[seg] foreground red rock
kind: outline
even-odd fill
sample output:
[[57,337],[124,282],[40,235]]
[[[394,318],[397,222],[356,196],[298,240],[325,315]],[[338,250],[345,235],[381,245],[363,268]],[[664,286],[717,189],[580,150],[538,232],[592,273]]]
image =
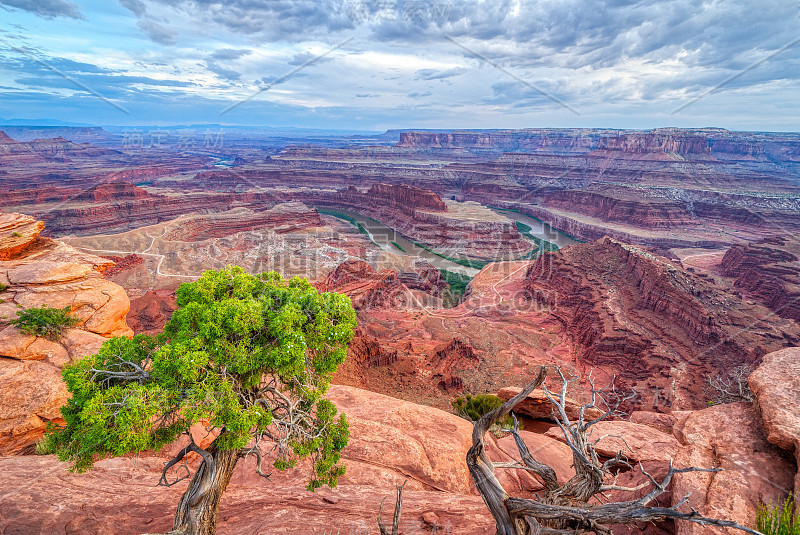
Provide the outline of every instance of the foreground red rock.
[[[766,432],[768,441],[789,452],[793,452],[797,463],[800,464],[800,397],[800,348],[790,348],[765,355],[762,364],[750,375],[749,384],[756,397],[758,409]],[[800,496],[800,470],[794,479],[794,496]]]
[[[515,412],[519,413],[534,419],[544,419],[553,420],[553,406],[545,393],[541,390],[536,390],[530,394],[515,408]],[[570,419],[577,419],[582,404],[570,398],[565,398],[565,408],[567,415]],[[522,389],[518,387],[508,387],[498,390],[497,396],[506,401],[518,394]],[[592,420],[598,418],[603,414],[597,408],[591,408],[586,410],[584,415],[587,420]]]
[[[132,459],[104,461],[92,472],[82,475],[70,475],[53,457],[0,457],[0,500],[3,504],[2,520],[7,534],[34,535],[57,533],[136,535],[144,533],[165,533],[171,528],[174,511],[184,487],[180,485],[172,488],[155,487],[163,462],[161,458],[138,458],[135,468]],[[222,535],[300,533],[314,535],[373,533],[377,531],[377,515],[381,502],[385,497],[384,519],[388,521],[394,501],[394,486],[380,481],[371,485],[342,485],[333,490],[325,488],[312,493],[305,490],[302,476],[273,475],[271,480],[242,480],[244,472],[252,469],[252,460],[238,467],[222,501],[217,534]],[[434,513],[438,520],[440,533],[449,528],[452,534],[490,535],[494,533],[494,524],[480,497],[409,489],[404,494],[402,527],[409,533],[424,530],[423,515]],[[35,485],[29,484],[31,478],[38,478]]]
[[68,393],[61,379],[60,368],[43,361],[22,361],[0,358],[0,454],[30,452],[35,443],[44,433],[47,422],[59,420],[60,416],[60,407],[68,400]]
[[[464,459],[471,442],[471,423],[443,411],[344,386],[332,386],[328,396],[351,421],[350,442],[342,454],[348,470],[337,489],[322,489],[313,494],[305,491],[305,467],[291,473],[274,473],[268,482],[254,473],[251,460],[239,464],[221,505],[219,534],[250,533],[276,534],[281,533],[371,533],[377,530],[376,516],[382,498],[389,496],[386,509],[391,511],[395,485],[407,479],[402,526],[406,533],[424,532],[423,516],[438,521],[439,533],[491,535],[495,526],[481,498],[474,493]],[[165,455],[152,455],[100,461],[94,470],[82,475],[71,474],[51,456],[0,456],[0,501],[4,504],[0,518],[6,531],[18,535],[62,532],[131,534],[168,531],[174,509],[185,483],[172,488],[155,488]],[[571,477],[568,447],[543,436],[522,432],[532,453],[543,461],[552,463],[562,481]],[[488,443],[493,459],[506,462],[518,457],[508,437]],[[536,490],[532,477],[501,475],[510,491]],[[36,485],[27,484],[34,477]]]
[[[790,455],[767,441],[760,421],[752,405],[741,402],[716,406],[691,413],[683,424],[676,427],[676,435],[684,446],[675,459],[675,465],[679,467],[692,466],[710,468],[723,468],[722,472],[710,473],[697,472],[676,475],[672,495],[674,502],[689,494],[688,504],[707,516],[732,520],[746,526],[755,526],[755,514],[759,503],[781,503],[792,489],[795,465]],[[730,531],[687,523],[676,523],[676,535],[724,535]]]
[[[19,214],[2,214],[0,221],[12,220],[20,224],[0,225],[0,259],[0,280],[6,288],[0,293],[0,430],[0,453],[16,453],[30,451],[43,433],[47,422],[60,418],[59,408],[68,400],[66,390],[61,380],[61,367],[67,363],[96,352],[107,338],[115,336],[129,336],[134,333],[125,323],[130,301],[121,287],[103,278],[101,272],[114,264],[106,259],[83,254],[65,244],[37,237],[42,225]],[[9,322],[17,318],[17,311],[44,306],[67,308],[78,321],[77,328],[68,330],[55,341],[23,333]],[[22,226],[31,228],[30,245],[20,249],[11,237]]]
[[[681,444],[673,435],[662,432],[649,426],[622,420],[605,420],[592,425],[588,438],[597,443],[594,447],[598,454],[605,457],[613,457],[620,451],[630,460],[634,462],[645,461],[659,461],[664,464],[671,459],[675,459],[681,448]],[[546,435],[560,441],[566,441],[560,428],[554,427],[547,431]]]
[[25,249],[29,247],[36,241],[44,227],[44,223],[26,215],[15,213],[5,213],[0,215],[0,236],[2,236],[0,243],[0,260],[8,260],[22,253]]

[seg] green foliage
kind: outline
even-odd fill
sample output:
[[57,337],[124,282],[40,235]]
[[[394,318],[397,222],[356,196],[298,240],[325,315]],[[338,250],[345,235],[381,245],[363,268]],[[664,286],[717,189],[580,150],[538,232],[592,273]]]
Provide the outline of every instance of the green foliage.
[[283,443],[275,467],[281,469],[293,467],[297,459],[310,456],[315,470],[308,488],[334,484],[345,468],[337,464],[349,437],[348,423],[330,402],[321,398],[329,386],[331,375],[344,360],[357,321],[348,296],[332,293],[319,293],[308,281],[297,277],[287,280],[275,273],[251,276],[239,267],[228,267],[218,271],[206,271],[199,280],[181,285],[177,292],[177,309],[159,337],[137,335],[133,339],[115,338],[106,342],[97,354],[65,367],[62,375],[72,397],[61,410],[66,426],[47,432],[48,445],[77,472],[89,469],[98,458],[157,449],[172,442],[195,422],[208,422],[221,432],[213,445],[220,450],[242,449],[252,437],[274,429],[277,421],[284,422],[289,410],[277,400],[290,399],[305,416],[291,423],[293,431]]
[[[482,394],[473,396],[469,394],[451,401],[451,405],[458,415],[473,422],[478,420],[487,413],[499,407],[503,404],[503,400],[497,396],[490,394]],[[509,414],[497,423],[502,427],[509,428],[513,426],[513,420]]]
[[17,326],[20,332],[30,335],[40,336],[55,342],[66,329],[76,326],[79,320],[70,314],[70,307],[60,308],[53,308],[46,306],[17,311],[18,318],[11,321],[11,323]]
[[0,283],[0,293],[5,292],[8,288],[8,286],[2,283]]
[[756,529],[760,532],[766,535],[800,535],[800,513],[794,515],[793,511],[795,503],[793,497],[789,496],[782,505],[768,505],[762,504],[758,509],[756,515]]
[[38,455],[48,455],[56,453],[51,449],[47,439],[42,437],[35,445],[35,453]]
[[524,236],[528,237],[531,236],[532,227],[524,223],[517,221],[516,220],[516,225],[518,232]]
[[449,284],[449,288],[442,294],[443,305],[446,307],[453,307],[458,305],[461,301],[468,285],[472,279],[472,277],[441,269],[440,271],[443,280]]
[[394,241],[391,241],[391,244],[404,253],[408,253],[407,252],[401,245]]
[[13,232],[12,235],[12,237],[21,237],[21,234],[18,232]]

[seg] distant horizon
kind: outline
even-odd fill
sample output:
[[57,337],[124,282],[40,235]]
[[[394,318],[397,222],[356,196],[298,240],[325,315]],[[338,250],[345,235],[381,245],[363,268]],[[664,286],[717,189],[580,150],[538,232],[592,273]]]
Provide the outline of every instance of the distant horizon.
[[543,126],[512,128],[436,128],[414,127],[395,127],[382,130],[375,130],[311,127],[287,125],[258,125],[236,124],[206,123],[182,124],[145,124],[135,125],[113,124],[72,123],[55,120],[50,121],[41,119],[34,120],[16,119],[0,119],[0,131],[5,127],[22,128],[87,128],[140,129],[153,128],[176,129],[207,128],[269,130],[295,130],[299,132],[340,132],[344,134],[381,135],[394,131],[405,132],[492,132],[538,130],[608,130],[645,132],[659,130],[668,130],[672,129],[688,131],[709,130],[723,130],[736,133],[751,133],[800,134],[800,130],[747,130],[733,129],[716,126],[686,127],[670,126],[661,126],[650,128],[626,128],[609,126],[595,127],[571,127]]

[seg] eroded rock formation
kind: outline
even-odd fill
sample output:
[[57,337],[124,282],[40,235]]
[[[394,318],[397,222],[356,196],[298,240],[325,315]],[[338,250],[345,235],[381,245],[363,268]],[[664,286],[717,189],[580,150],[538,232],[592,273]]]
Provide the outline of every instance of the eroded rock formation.
[[535,246],[521,236],[513,222],[475,203],[446,203],[434,192],[401,184],[393,185],[380,183],[363,192],[352,186],[334,193],[302,191],[295,193],[309,204],[349,210],[373,218],[412,240],[426,245],[449,256],[491,260],[517,258],[529,253]]
[[0,250],[0,260],[9,260],[19,256],[27,249],[31,247],[37,240],[44,227],[44,223],[26,215],[15,213],[5,213],[0,215]]
[[705,377],[744,363],[757,363],[766,352],[796,343],[800,332],[793,322],[775,322],[767,309],[747,305],[740,298],[720,290],[701,277],[687,272],[666,259],[635,247],[607,238],[593,242],[572,246],[556,253],[545,254],[532,264],[527,273],[527,288],[533,300],[550,307],[550,313],[562,323],[574,341],[578,359],[587,366],[596,366],[616,374],[629,387],[639,391],[638,406],[646,409],[695,408],[702,405]]
[[[792,457],[767,441],[761,423],[753,407],[749,404],[742,402],[716,406],[692,413],[675,428],[674,433],[684,446],[674,460],[676,466],[691,466],[720,468],[724,471],[713,473],[701,472],[676,475],[672,496],[675,503],[688,494],[689,505],[709,516],[734,520],[746,526],[754,526],[756,510],[760,503],[782,503],[792,485],[792,479],[796,469]],[[725,535],[727,530],[681,523],[676,523],[676,535]]]
[[325,291],[333,291],[347,295],[351,298],[353,306],[357,311],[372,308],[400,308],[405,307],[408,299],[408,290],[400,281],[396,272],[389,270],[377,272],[366,262],[358,260],[348,260],[340,265],[329,274],[321,287]]
[[798,245],[794,237],[783,237],[763,240],[759,242],[732,246],[725,254],[720,265],[720,270],[723,276],[735,278],[735,286],[751,297],[762,303],[780,317],[790,318],[800,322],[800,265],[797,254]]
[[[762,363],[749,377],[749,384],[756,397],[758,412],[762,420],[768,441],[786,451],[794,454],[796,465],[800,467],[800,419],[798,411],[800,404],[800,348],[790,348],[765,355]],[[794,482],[794,496],[800,495],[800,471],[796,471]]]
[[[80,253],[64,244],[36,237],[43,224],[20,214],[3,214],[0,218],[5,223],[0,231],[0,259],[0,282],[4,284],[0,305],[0,453],[16,453],[30,450],[44,431],[46,423],[60,418],[59,408],[67,399],[67,393],[60,377],[60,369],[65,364],[97,351],[108,337],[133,335],[125,320],[130,301],[122,288],[103,278],[101,272],[114,264],[109,260]],[[77,328],[68,330],[54,341],[20,332],[17,326],[10,324],[20,310],[42,306],[67,308],[78,321]],[[18,248],[19,237],[12,236],[16,232],[35,243],[35,247]]]

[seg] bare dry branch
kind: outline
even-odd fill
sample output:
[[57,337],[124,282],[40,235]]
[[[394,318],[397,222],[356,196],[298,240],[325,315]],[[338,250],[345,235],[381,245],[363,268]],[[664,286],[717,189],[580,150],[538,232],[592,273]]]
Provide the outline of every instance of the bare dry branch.
[[[617,486],[618,468],[633,468],[621,451],[616,456],[601,463],[594,448],[600,439],[591,442],[587,440],[587,430],[596,423],[616,414],[621,405],[633,395],[618,395],[612,387],[610,391],[617,399],[608,403],[603,396],[604,389],[597,388],[591,375],[588,380],[591,390],[591,400],[580,408],[574,421],[567,416],[567,388],[577,377],[566,378],[560,368],[555,367],[562,382],[560,392],[556,394],[543,387],[545,395],[552,405],[556,422],[573,454],[573,464],[576,474],[567,483],[559,484],[552,468],[534,459],[521,439],[516,418],[512,432],[524,463],[492,463],[486,454],[483,439],[489,427],[507,414],[536,388],[544,383],[545,369],[541,368],[539,376],[516,396],[473,424],[473,445],[467,455],[467,464],[478,489],[495,520],[498,535],[525,535],[564,534],[577,535],[582,533],[611,534],[610,525],[662,521],[667,519],[686,520],[702,525],[727,527],[758,535],[757,531],[730,521],[704,517],[696,511],[685,512],[677,510],[686,504],[686,498],[671,507],[659,507],[647,505],[667,490],[675,474],[691,472],[715,472],[720,470],[691,467],[675,468],[670,461],[666,476],[659,482],[639,464],[640,471],[647,481],[637,486]],[[529,470],[541,479],[546,489],[534,499],[510,498],[494,475],[494,468],[512,468]],[[606,490],[636,492],[652,487],[643,497],[631,501],[595,504],[589,502]],[[602,416],[586,422],[585,416],[590,409],[599,409],[606,406]]]
[[[408,480],[405,480],[402,485],[396,486],[396,501],[392,526],[391,535],[398,535],[402,506],[402,495],[404,487]],[[378,517],[378,523],[380,535],[390,535],[383,523],[382,518],[382,511],[385,499],[385,497],[381,502]]]

